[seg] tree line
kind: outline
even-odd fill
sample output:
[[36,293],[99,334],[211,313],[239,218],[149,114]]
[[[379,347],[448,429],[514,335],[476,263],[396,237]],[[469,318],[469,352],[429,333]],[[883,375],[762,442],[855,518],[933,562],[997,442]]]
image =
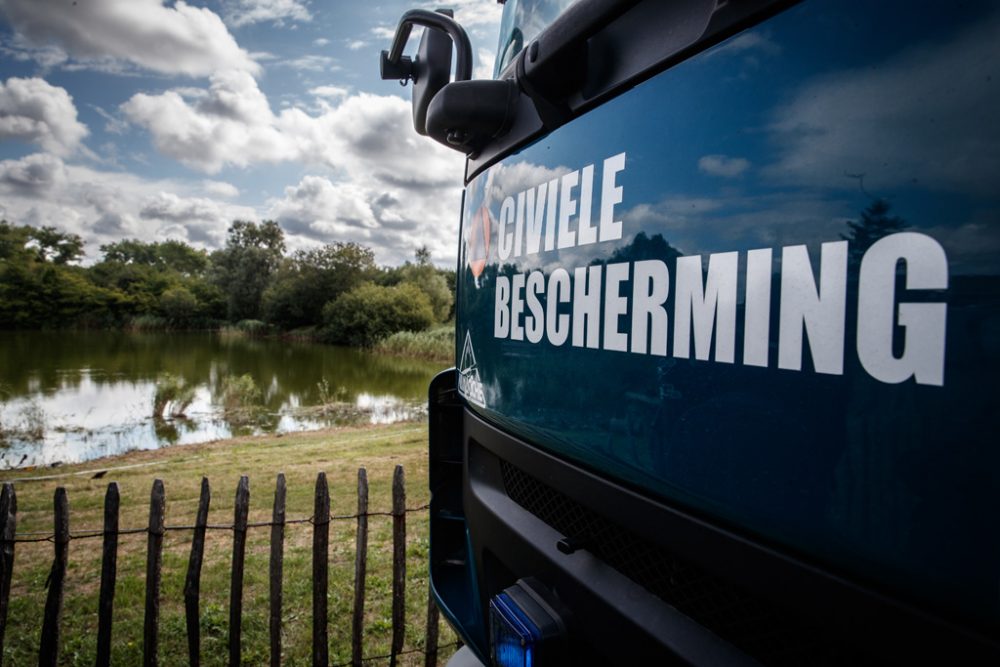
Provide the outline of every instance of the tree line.
[[336,242],[312,249],[287,252],[283,231],[275,221],[234,221],[229,227],[224,248],[209,253],[177,240],[150,242],[128,239],[100,246],[101,260],[89,266],[80,265],[85,246],[80,236],[46,227],[13,224],[0,220],[0,329],[124,328],[141,329],[205,329],[232,326],[248,331],[295,331],[329,342],[366,347],[397,331],[421,331],[452,317],[454,272],[434,268],[427,247],[417,248],[414,260],[395,267],[376,266],[372,249],[354,242]]

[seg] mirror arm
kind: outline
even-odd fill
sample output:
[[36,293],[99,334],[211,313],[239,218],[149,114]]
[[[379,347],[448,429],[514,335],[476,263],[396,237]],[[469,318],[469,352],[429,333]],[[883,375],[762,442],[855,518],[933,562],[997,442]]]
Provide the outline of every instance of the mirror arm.
[[399,79],[404,83],[412,78],[413,68],[411,59],[402,55],[413,26],[419,26],[429,29],[434,29],[447,33],[451,38],[456,48],[456,66],[455,81],[470,81],[472,73],[472,49],[468,35],[462,26],[453,19],[443,14],[427,10],[415,9],[406,12],[401,18],[389,51],[381,51],[381,79]]

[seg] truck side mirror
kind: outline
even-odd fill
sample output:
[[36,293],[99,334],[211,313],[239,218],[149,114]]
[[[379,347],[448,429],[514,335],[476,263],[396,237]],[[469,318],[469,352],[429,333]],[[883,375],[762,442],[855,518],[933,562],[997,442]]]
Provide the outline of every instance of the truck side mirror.
[[[414,129],[422,135],[426,135],[447,146],[468,154],[474,153],[509,126],[517,92],[516,84],[511,81],[480,80],[470,82],[472,70],[472,48],[467,33],[452,17],[453,11],[446,9],[435,11],[413,9],[401,16],[390,50],[381,52],[380,71],[382,79],[398,79],[403,85],[412,80],[414,84],[412,99]],[[413,26],[425,27],[415,59],[404,55],[403,51]],[[449,84],[452,60],[452,43],[456,51],[455,81]]]

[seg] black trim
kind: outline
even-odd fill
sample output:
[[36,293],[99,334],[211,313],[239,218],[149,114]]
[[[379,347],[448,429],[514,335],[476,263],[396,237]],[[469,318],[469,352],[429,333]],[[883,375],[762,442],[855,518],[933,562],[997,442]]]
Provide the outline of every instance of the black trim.
[[811,654],[818,658],[801,664],[834,664],[824,656],[850,657],[850,664],[1000,664],[1000,644],[996,639],[955,624],[794,557],[621,486],[508,435],[465,408],[463,439],[465,443],[464,505],[479,581],[481,610],[488,608],[488,599],[520,577],[535,576],[551,588],[575,615],[572,633],[584,650],[604,654],[609,661],[627,665],[655,654],[697,664],[744,664],[749,658],[584,547],[567,555],[556,546],[566,536],[510,497],[504,482],[504,466],[515,466],[558,495],[659,550],[696,567],[709,576],[820,631],[830,643],[850,644],[850,650]]

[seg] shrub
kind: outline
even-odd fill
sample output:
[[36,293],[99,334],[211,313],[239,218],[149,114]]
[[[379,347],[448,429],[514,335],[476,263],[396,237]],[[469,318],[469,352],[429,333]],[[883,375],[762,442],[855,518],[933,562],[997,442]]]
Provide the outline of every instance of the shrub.
[[197,298],[184,286],[170,287],[161,294],[159,302],[161,312],[171,325],[181,327],[190,325],[198,313],[199,307]]
[[342,295],[325,306],[323,310],[324,325],[323,338],[329,342],[342,343],[356,346],[371,347],[379,341],[398,331],[423,331],[434,323],[434,313],[428,296],[416,286],[406,283],[388,287],[365,283]]
[[240,376],[228,376],[223,379],[222,386],[222,403],[225,411],[230,412],[251,409],[259,406],[262,398],[262,392],[257,386],[251,374],[244,374]]

